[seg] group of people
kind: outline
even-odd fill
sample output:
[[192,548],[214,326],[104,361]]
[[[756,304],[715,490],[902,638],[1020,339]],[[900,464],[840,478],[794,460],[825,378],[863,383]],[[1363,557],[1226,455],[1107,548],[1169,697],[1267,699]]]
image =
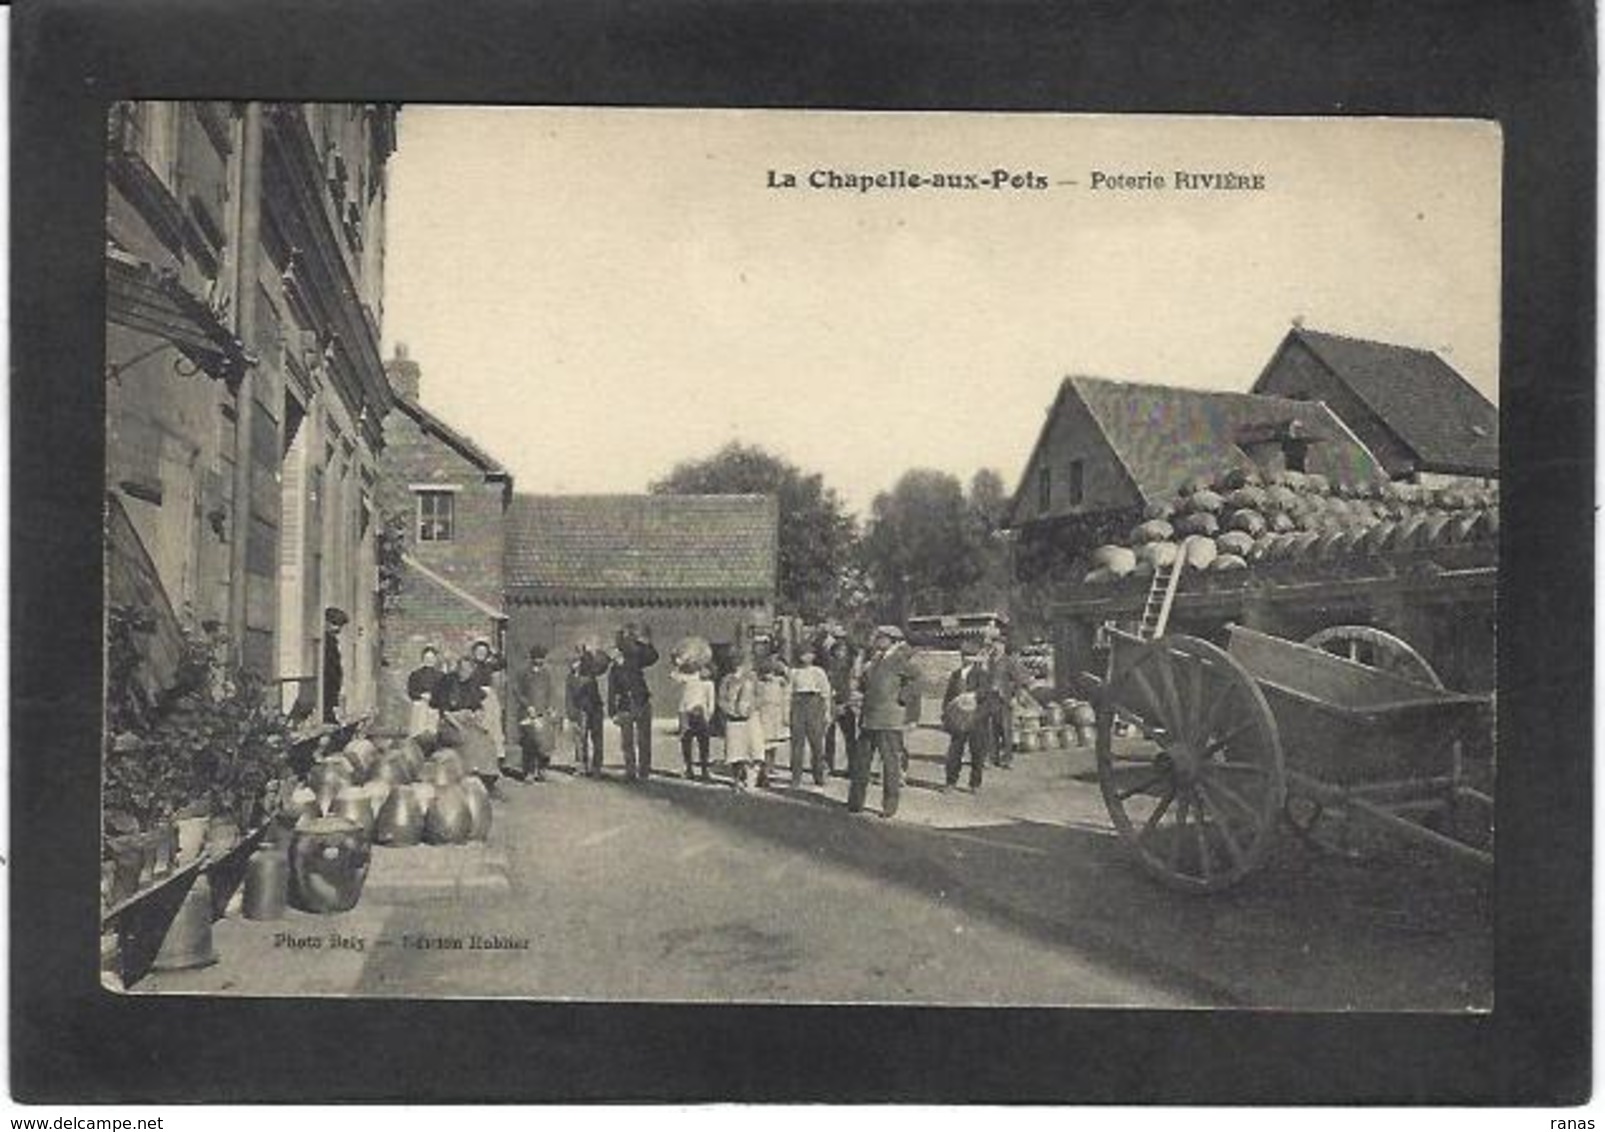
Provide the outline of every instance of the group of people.
[[450,666],[445,665],[439,650],[431,645],[422,649],[419,666],[408,675],[407,692],[410,701],[409,734],[435,733],[441,745],[458,749],[468,767],[486,778],[499,775],[504,755],[500,724],[503,714],[501,688],[505,663],[487,640],[478,640]]
[[[741,792],[778,783],[782,750],[787,752],[790,785],[823,785],[845,755],[849,811],[863,811],[877,758],[881,769],[883,816],[896,815],[908,762],[904,731],[919,719],[920,699],[911,648],[898,626],[876,627],[867,649],[857,649],[832,626],[798,647],[791,664],[761,637],[737,647],[728,671],[717,679],[709,648],[671,655],[668,674],[678,688],[677,731],[685,778],[710,783],[710,741],[721,732],[731,786]],[[426,648],[406,687],[412,704],[411,733],[434,730],[476,767],[487,763],[521,781],[543,781],[561,747],[569,746],[575,770],[589,777],[601,776],[605,719],[618,725],[627,781],[644,781],[653,774],[652,695],[646,672],[661,660],[649,627],[626,623],[608,648],[593,638],[576,643],[566,663],[553,664],[547,647],[533,646],[524,669],[511,675],[488,641],[478,641],[448,670],[435,647]],[[1011,704],[1028,677],[997,634],[982,643],[967,643],[944,696],[943,724],[950,736],[945,769],[948,788],[956,785],[968,756],[971,790],[980,790],[985,763],[1008,765]],[[506,687],[518,753],[508,750],[502,740],[502,687]]]

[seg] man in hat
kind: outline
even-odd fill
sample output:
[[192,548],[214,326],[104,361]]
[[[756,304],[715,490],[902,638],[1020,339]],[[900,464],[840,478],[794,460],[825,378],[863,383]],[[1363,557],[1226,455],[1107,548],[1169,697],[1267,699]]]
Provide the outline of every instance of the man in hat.
[[883,788],[882,817],[894,817],[899,805],[903,771],[903,741],[907,704],[913,692],[916,676],[905,651],[894,647],[905,638],[897,626],[885,625],[876,628],[873,638],[875,654],[865,667],[860,679],[863,691],[862,726],[865,741],[859,744],[856,756],[850,751],[850,783],[847,807],[850,812],[859,812],[864,808],[874,756],[880,754]]
[[1012,766],[1013,748],[1013,719],[1014,703],[1019,692],[1029,686],[1029,675],[1016,657],[1009,653],[1006,638],[997,627],[989,627],[986,633],[986,694],[983,699],[984,709],[990,718],[993,741],[992,763],[1006,770]]
[[514,708],[518,724],[518,735],[522,758],[521,771],[526,781],[545,781],[545,772],[550,763],[558,713],[559,699],[552,672],[547,665],[548,650],[543,645],[535,645],[528,650],[529,666],[519,673],[513,682]]
[[576,643],[565,681],[565,711],[574,734],[576,762],[587,778],[600,777],[603,763],[603,701],[597,680],[610,669],[610,661],[597,642],[584,640]]
[[950,789],[958,784],[967,749],[970,760],[969,785],[973,794],[981,790],[984,766],[991,746],[991,722],[981,712],[981,699],[987,685],[987,675],[979,659],[980,642],[967,637],[961,643],[961,665],[949,678],[943,697],[943,724],[950,737],[945,763],[945,784]]
[[326,607],[325,615],[322,712],[324,723],[338,723],[338,710],[341,705],[343,681],[343,667],[339,636],[341,629],[348,623],[349,617],[340,607]]
[[609,713],[620,729],[627,780],[644,781],[650,777],[652,756],[652,721],[651,698],[644,670],[657,662],[660,656],[652,643],[650,628],[627,623],[615,634],[616,656],[609,674]]

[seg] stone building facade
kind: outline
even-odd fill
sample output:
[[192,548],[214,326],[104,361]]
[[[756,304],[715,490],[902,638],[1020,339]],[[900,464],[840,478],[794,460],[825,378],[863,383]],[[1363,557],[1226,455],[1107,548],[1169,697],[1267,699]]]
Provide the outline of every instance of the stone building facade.
[[212,102],[128,102],[115,104],[108,119],[106,480],[151,560],[173,611],[190,628],[224,631],[237,662],[283,684],[285,706],[315,704],[321,678],[323,610],[335,605],[350,617],[342,638],[345,715],[358,715],[374,707],[378,632],[375,491],[382,424],[392,400],[380,357],[387,161],[395,146],[396,109],[384,104],[309,105]]

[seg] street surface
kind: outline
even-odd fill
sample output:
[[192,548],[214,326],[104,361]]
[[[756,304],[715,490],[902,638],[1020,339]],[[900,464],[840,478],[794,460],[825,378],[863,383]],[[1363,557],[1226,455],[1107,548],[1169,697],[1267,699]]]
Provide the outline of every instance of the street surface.
[[[1483,880],[1441,860],[1397,853],[1354,863],[1305,846],[1289,834],[1265,868],[1232,892],[1210,897],[1181,895],[1155,884],[1131,861],[1109,825],[1086,748],[1022,753],[1011,771],[989,768],[983,792],[938,792],[945,735],[923,729],[914,735],[911,780],[895,821],[878,816],[878,784],[865,814],[846,813],[844,777],[817,789],[736,792],[725,785],[682,782],[677,744],[660,735],[653,762],[668,773],[647,784],[626,784],[616,754],[601,781],[554,773],[545,784],[509,785],[497,807],[489,852],[506,866],[482,892],[465,880],[444,899],[392,899],[377,888],[349,914],[321,917],[295,912],[277,923],[249,922],[233,914],[213,926],[220,962],[197,971],[156,973],[136,985],[135,992],[535,997],[556,999],[1445,1010],[1492,1006],[1491,896]],[[379,851],[389,872],[405,871],[406,855],[448,852],[420,847]]]

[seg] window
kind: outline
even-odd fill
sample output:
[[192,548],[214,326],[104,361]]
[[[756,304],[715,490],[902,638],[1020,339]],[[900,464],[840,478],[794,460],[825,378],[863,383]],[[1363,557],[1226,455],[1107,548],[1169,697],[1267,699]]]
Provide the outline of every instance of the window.
[[1079,506],[1083,503],[1084,475],[1084,462],[1080,459],[1069,462],[1069,501],[1072,506]]
[[1051,503],[1051,467],[1044,466],[1039,469],[1039,481],[1038,485],[1039,499],[1039,510],[1044,512],[1050,509]]
[[418,504],[418,542],[438,542],[451,541],[454,537],[454,493],[446,490],[422,490],[417,492]]

